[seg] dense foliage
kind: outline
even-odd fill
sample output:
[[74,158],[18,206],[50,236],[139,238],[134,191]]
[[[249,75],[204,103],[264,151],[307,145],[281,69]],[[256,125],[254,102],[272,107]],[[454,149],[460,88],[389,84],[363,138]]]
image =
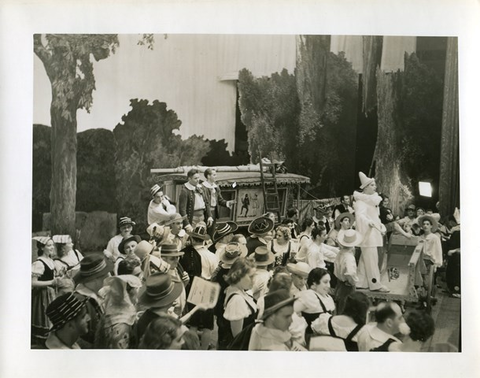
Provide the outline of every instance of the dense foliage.
[[104,129],[90,129],[78,134],[77,169],[77,192],[76,196],[77,202],[76,211],[90,212],[95,211],[106,211],[112,213],[116,213],[115,190],[115,172],[114,168],[115,148],[114,139],[112,131]]
[[167,109],[166,103],[154,100],[151,104],[146,100],[132,99],[130,112],[122,117],[123,123],[118,124],[113,131],[115,139],[115,167],[117,210],[120,216],[127,215],[133,218],[139,225],[139,229],[145,229],[147,206],[150,199],[149,189],[153,183],[149,179],[151,169],[160,167],[165,168],[175,167],[183,165],[197,165],[209,150],[209,142],[195,135],[183,140],[178,133],[181,123],[174,111]]
[[[311,193],[321,198],[338,196],[352,190],[354,173],[355,141],[357,98],[357,75],[342,54],[338,55],[329,52],[326,63],[327,69],[325,80],[325,100],[323,112],[314,111],[313,107],[302,109],[299,101],[296,77],[284,70],[280,74],[276,73],[269,77],[256,78],[247,70],[241,70],[239,77],[240,108],[243,122],[247,126],[250,154],[254,163],[258,161],[259,150],[265,156],[269,156],[273,153],[283,160],[290,171],[308,176],[312,179]],[[310,124],[306,125],[308,119],[312,120]]]

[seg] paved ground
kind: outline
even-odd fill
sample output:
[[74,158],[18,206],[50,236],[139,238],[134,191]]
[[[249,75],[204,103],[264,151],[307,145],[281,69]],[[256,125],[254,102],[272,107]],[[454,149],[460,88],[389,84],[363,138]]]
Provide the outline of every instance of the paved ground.
[[444,292],[445,282],[438,278],[437,283],[442,288],[438,288],[437,295],[438,302],[432,309],[432,316],[435,321],[436,331],[432,338],[426,344],[424,350],[431,350],[432,347],[436,345],[449,343],[461,351],[460,333],[461,331],[461,299],[452,297],[448,294]]

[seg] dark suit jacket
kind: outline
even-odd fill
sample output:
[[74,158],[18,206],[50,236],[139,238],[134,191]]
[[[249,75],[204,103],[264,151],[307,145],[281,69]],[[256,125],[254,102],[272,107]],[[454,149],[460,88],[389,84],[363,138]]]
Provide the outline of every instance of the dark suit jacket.
[[[217,196],[217,203],[215,207],[215,212],[216,213],[212,214],[215,219],[218,218],[218,213],[219,215],[218,209],[219,205],[222,206],[226,207],[227,205],[227,201],[222,197],[221,193],[221,189],[217,186],[214,190],[216,192]],[[205,181],[202,186],[203,186],[204,196],[208,201],[209,204],[211,204],[211,198],[212,192],[211,194],[211,189],[205,186]]]
[[[194,210],[195,200],[195,191],[190,190],[185,187],[185,185],[182,185],[179,196],[179,212],[181,216],[187,215],[187,218],[183,222],[184,227],[192,223]],[[205,221],[211,216],[210,204],[206,197],[204,188],[203,186],[198,189],[203,197],[205,204],[205,209],[204,213]]]

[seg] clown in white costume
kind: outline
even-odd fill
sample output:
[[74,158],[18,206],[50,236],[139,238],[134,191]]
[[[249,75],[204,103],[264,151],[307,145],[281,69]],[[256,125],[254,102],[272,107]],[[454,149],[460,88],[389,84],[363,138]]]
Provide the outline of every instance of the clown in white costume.
[[372,291],[389,292],[388,288],[381,284],[381,278],[378,265],[378,253],[377,248],[383,246],[383,238],[382,234],[385,229],[380,220],[379,215],[379,208],[378,206],[382,199],[376,192],[376,184],[374,178],[369,178],[363,173],[359,171],[362,192],[355,191],[353,195],[355,200],[354,205],[357,231],[361,233],[363,237],[363,241],[360,245],[361,249],[361,255],[358,267],[358,277],[357,288],[367,288]]

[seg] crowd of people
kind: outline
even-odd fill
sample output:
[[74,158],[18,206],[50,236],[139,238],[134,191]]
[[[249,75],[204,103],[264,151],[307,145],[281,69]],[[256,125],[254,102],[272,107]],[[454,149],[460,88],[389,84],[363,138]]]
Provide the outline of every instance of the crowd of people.
[[[423,210],[417,214],[413,205],[407,207],[407,217],[399,219],[388,208],[388,197],[377,195],[375,180],[360,172],[361,188],[351,196],[343,195],[338,206],[323,205],[316,207],[314,215],[300,220],[298,209],[290,208],[282,221],[270,212],[256,218],[248,225],[247,236],[241,233],[236,222],[218,222],[219,206],[231,207],[235,202],[224,200],[215,179],[215,169],[206,169],[204,182],[200,184],[200,173],[193,169],[187,173],[188,182],[181,188],[178,204],[174,204],[157,184],[150,189],[152,198],[147,211],[149,240],[143,240],[134,233],[136,223],[124,215],[118,222],[119,233],[108,242],[103,253],[86,253],[84,257],[74,246],[70,235],[36,236],[38,258],[32,263],[32,347],[54,349],[185,349],[306,351],[311,350],[366,351],[419,351],[434,333],[435,327],[432,317],[423,309],[406,310],[396,302],[384,301],[373,305],[366,291],[389,292],[388,286],[382,283],[379,265],[380,251],[389,233],[400,233],[406,237],[417,235],[424,246],[423,262],[430,271],[446,267],[447,285],[453,296],[460,296],[460,242],[458,217],[452,216],[439,224],[439,215]],[[220,288],[216,304],[191,304],[187,300],[194,278],[216,283]]]

